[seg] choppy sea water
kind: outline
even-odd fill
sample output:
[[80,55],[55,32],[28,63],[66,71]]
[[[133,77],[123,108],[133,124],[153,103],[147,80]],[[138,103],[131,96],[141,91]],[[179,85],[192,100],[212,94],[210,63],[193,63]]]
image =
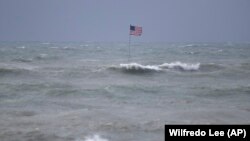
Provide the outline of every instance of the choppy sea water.
[[126,141],[130,140],[141,141],[164,140],[164,124],[250,124],[250,43],[131,43],[131,58],[128,58],[128,43],[75,42],[46,43],[38,42],[0,42],[0,137],[2,141],[16,140],[23,141],[29,140],[44,141]]

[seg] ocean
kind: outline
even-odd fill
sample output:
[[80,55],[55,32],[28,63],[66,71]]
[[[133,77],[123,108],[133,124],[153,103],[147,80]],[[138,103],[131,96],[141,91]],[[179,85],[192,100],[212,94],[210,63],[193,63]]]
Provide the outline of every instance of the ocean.
[[0,42],[0,141],[34,141],[133,141],[164,141],[164,124],[250,124],[250,43],[131,43],[131,57],[128,56],[128,43],[123,42],[6,42]]

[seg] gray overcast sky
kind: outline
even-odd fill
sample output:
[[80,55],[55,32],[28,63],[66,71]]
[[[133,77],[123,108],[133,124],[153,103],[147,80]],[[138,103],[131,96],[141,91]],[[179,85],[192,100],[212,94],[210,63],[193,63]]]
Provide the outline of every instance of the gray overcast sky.
[[192,42],[221,42],[225,41],[240,42],[250,42],[250,0],[0,0],[0,41],[128,41],[129,24],[139,25],[143,27],[143,35],[132,40],[141,41]]

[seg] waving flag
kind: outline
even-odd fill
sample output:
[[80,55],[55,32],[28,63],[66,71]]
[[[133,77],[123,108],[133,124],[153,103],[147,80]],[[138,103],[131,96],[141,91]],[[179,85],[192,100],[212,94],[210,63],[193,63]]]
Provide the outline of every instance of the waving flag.
[[139,36],[141,36],[142,32],[142,27],[136,26],[134,26],[130,25],[130,35]]

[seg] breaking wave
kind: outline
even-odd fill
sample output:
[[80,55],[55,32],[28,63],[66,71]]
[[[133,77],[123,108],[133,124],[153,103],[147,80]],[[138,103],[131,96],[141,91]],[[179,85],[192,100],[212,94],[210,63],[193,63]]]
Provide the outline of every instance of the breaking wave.
[[110,67],[111,69],[120,70],[133,73],[150,72],[161,72],[167,70],[171,70],[188,71],[198,71],[200,67],[200,63],[193,64],[189,64],[180,62],[173,62],[171,63],[164,63],[160,65],[142,65],[137,63],[121,64],[118,66],[114,66]]
[[121,65],[117,68],[128,71],[145,72],[158,71],[162,71],[162,70],[159,66],[155,65],[143,65],[136,63],[132,63],[128,64],[119,64]]
[[[95,136],[85,137],[87,138],[83,141],[109,141],[107,139],[103,138],[98,135],[93,135]],[[78,141],[78,140],[77,139],[77,141]]]
[[161,65],[159,65],[160,68],[165,69],[174,69],[184,71],[195,71],[199,70],[200,66],[200,63],[193,64],[189,64],[180,62],[174,62],[172,63],[165,63]]

